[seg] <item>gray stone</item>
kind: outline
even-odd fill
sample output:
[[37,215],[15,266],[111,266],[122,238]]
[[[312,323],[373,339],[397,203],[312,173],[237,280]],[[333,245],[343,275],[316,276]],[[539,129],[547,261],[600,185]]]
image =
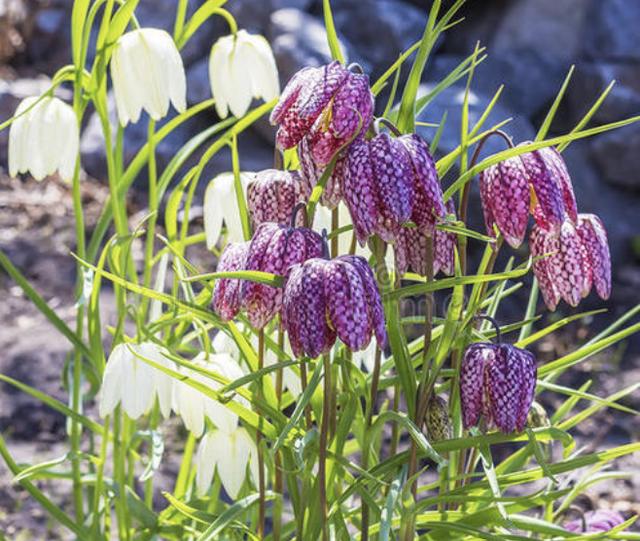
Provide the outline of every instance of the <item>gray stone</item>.
[[566,119],[569,126],[573,127],[592,106],[613,80],[617,81],[598,110],[592,118],[592,123],[610,123],[636,114],[640,109],[640,63],[622,64],[585,62],[578,65],[566,94]]
[[[513,0],[494,0],[490,2],[467,2],[461,9],[459,13],[464,19],[444,34],[444,42],[441,50],[449,54],[462,55],[466,56],[472,53],[477,42],[486,45],[490,43],[498,26],[507,12]],[[420,5],[420,0],[415,1]]]
[[319,66],[331,61],[331,56],[323,23],[316,18],[297,9],[288,8],[276,11],[272,14],[268,31],[268,38],[271,42],[275,57],[277,62],[283,86],[295,72],[306,66]]
[[[438,148],[438,154],[445,154],[455,149],[459,145],[462,114],[462,106],[464,98],[464,87],[457,86],[448,88],[436,96],[418,116],[416,120],[438,124],[446,111],[447,117]],[[502,121],[509,118],[514,119],[503,128],[513,139],[515,143],[532,139],[535,135],[534,129],[526,118],[497,103],[481,129],[485,130]],[[472,91],[469,100],[469,127],[473,127],[482,115],[490,101],[492,95]],[[484,146],[481,157],[504,150],[504,143],[497,137],[488,140]],[[418,132],[429,140],[433,138],[436,128],[419,127]],[[433,85],[422,85],[418,95],[424,95],[433,89]]]
[[640,178],[638,174],[640,167],[640,125],[635,124],[603,134],[592,141],[591,148],[594,159],[605,181],[613,185],[640,193]]
[[355,53],[372,66],[373,75],[379,75],[391,65],[398,57],[404,51],[421,38],[427,19],[427,10],[418,8],[397,0],[379,0],[374,3],[363,1],[336,5],[333,9],[335,24],[338,30],[353,46]]
[[585,36],[584,43],[586,54],[595,59],[617,60],[621,61],[636,60],[640,59],[640,18],[640,2],[629,0],[591,0],[588,17],[589,23]]

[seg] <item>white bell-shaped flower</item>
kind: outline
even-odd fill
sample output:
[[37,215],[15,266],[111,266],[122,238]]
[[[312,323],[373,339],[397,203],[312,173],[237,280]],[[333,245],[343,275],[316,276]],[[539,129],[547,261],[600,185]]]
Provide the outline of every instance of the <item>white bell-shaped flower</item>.
[[234,116],[241,117],[246,114],[253,98],[269,101],[277,97],[280,91],[277,67],[270,45],[263,36],[250,34],[244,30],[239,30],[235,36],[231,35],[220,38],[212,47],[209,63],[209,74],[216,110],[220,118],[226,118],[230,110]]
[[[231,355],[239,362],[241,358],[241,353],[239,348],[234,339],[224,332],[218,332],[215,336],[212,344],[215,351],[219,353],[223,352]],[[283,381],[284,387],[288,389],[294,397],[298,397],[302,392],[301,382],[299,376],[289,367],[285,367],[283,371]],[[264,359],[264,366],[272,366],[278,362],[278,356],[270,349],[266,348]],[[284,351],[291,360],[295,358],[291,349],[288,337],[285,337]],[[250,340],[251,345],[255,350],[258,346],[258,339],[256,335],[252,334]],[[276,376],[275,371],[271,376],[275,383]]]
[[212,483],[215,472],[217,471],[223,486],[230,498],[235,500],[246,478],[247,467],[254,482],[258,479],[258,470],[257,445],[244,427],[237,427],[230,431],[216,430],[208,432],[202,439],[199,445],[196,458],[196,492],[199,497],[206,495]]
[[[207,248],[211,249],[218,243],[222,230],[223,222],[226,224],[229,242],[242,242],[244,239],[239,207],[235,191],[234,174],[228,172],[219,174],[210,181],[206,189],[204,197],[204,224]],[[253,174],[249,172],[241,172],[240,181],[246,201],[247,187],[251,180]]]
[[8,150],[9,173],[13,178],[19,173],[29,172],[37,181],[58,171],[62,179],[69,181],[73,178],[79,147],[79,130],[77,117],[72,107],[55,97],[46,97],[38,102],[39,97],[29,97],[21,101],[15,113],[16,117],[10,128]]
[[99,407],[99,416],[104,417],[112,412],[120,402],[124,410],[131,419],[136,419],[150,410],[156,398],[158,398],[160,411],[165,418],[170,415],[172,404],[172,392],[174,381],[171,377],[142,360],[138,356],[151,360],[168,368],[175,370],[175,364],[164,355],[162,348],[151,342],[147,342],[139,344],[129,344],[121,343],[114,347],[108,359],[103,377]]
[[111,72],[118,115],[121,125],[125,126],[130,122],[137,123],[143,108],[153,120],[158,120],[167,115],[170,101],[178,112],[186,110],[186,77],[183,63],[174,41],[166,31],[153,28],[141,28],[125,33],[117,40],[111,60]]
[[[220,430],[230,432],[237,426],[238,416],[225,405],[207,396],[183,382],[176,382],[174,389],[174,399],[173,406],[176,413],[180,415],[187,429],[198,437],[205,431],[205,418],[209,418]],[[203,368],[215,372],[231,381],[238,379],[244,375],[236,360],[231,356],[225,353],[209,355],[208,358],[204,352],[194,358],[192,362]],[[222,384],[189,368],[180,367],[179,371],[190,378],[203,384],[215,390],[222,388]],[[233,400],[249,408],[248,401],[236,395]]]

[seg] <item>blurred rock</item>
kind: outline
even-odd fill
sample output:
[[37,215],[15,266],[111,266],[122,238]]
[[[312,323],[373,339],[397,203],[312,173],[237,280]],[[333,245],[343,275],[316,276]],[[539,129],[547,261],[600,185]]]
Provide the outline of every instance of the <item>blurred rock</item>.
[[[439,123],[446,111],[447,117],[438,148],[438,154],[445,154],[458,147],[460,140],[460,129],[465,88],[458,86],[448,88],[436,96],[434,100],[429,103],[424,111],[418,115],[417,120],[424,122]],[[485,130],[498,123],[509,118],[514,119],[503,128],[516,142],[532,139],[535,135],[535,131],[527,119],[523,116],[498,104],[494,108],[482,127]],[[491,99],[490,95],[472,91],[469,100],[469,126],[473,127],[482,115]],[[504,150],[504,143],[498,137],[489,139],[483,148],[481,156],[489,155]],[[425,127],[419,127],[418,132],[430,141],[433,137],[437,128]],[[432,84],[420,87],[419,96],[424,95],[434,88]]]
[[427,19],[427,11],[397,0],[379,0],[373,3],[367,1],[351,2],[336,5],[333,10],[335,23],[338,30],[353,46],[354,52],[372,66],[374,77],[381,74],[396,60],[400,54],[421,38]]
[[605,133],[592,140],[591,144],[592,154],[604,180],[608,183],[640,193],[640,178],[638,174],[640,167],[640,125],[635,124],[613,131]]
[[640,3],[636,1],[624,0],[591,0],[588,16],[589,25],[583,41],[586,54],[590,57],[596,59],[623,61],[629,61],[640,60],[640,19]]
[[[303,67],[308,66],[318,66],[331,62],[331,55],[323,23],[314,17],[297,9],[289,8],[276,11],[271,15],[270,23],[267,33],[268,38],[271,42],[283,86],[293,74]],[[348,45],[343,41],[343,50],[349,50]]]
[[585,62],[577,65],[571,84],[567,91],[567,104],[566,108],[567,118],[570,127],[574,126],[592,106],[611,82],[615,80],[615,85],[598,110],[592,118],[592,123],[611,123],[637,114],[640,109],[640,63],[622,64],[602,62],[603,63]]

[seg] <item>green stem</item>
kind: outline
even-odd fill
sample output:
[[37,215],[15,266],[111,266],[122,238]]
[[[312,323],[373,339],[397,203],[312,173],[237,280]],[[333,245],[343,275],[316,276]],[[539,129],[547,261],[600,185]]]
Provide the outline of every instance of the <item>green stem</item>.
[[[259,429],[256,437],[258,453],[258,469],[259,509],[257,531],[259,539],[263,539],[265,532],[265,511],[266,501],[265,486],[264,453],[261,443],[262,435]],[[264,330],[260,329],[258,333],[258,362],[257,369],[260,370],[264,367]],[[262,377],[257,380],[258,388],[258,395],[262,399]]]
[[[148,172],[148,190],[149,188],[148,200],[149,214],[147,222],[147,230],[145,244],[145,250],[143,278],[143,285],[148,288],[151,283],[152,266],[155,237],[155,231],[157,222],[159,202],[158,200],[157,173],[157,168],[155,148],[155,121],[149,118],[148,129],[148,143],[149,149]],[[145,317],[149,303],[149,297],[143,297],[141,304],[141,316]]]
[[331,382],[331,367],[329,354],[324,354],[322,358],[324,374],[324,383],[323,406],[320,431],[319,448],[319,456],[318,479],[320,506],[322,529],[322,541],[329,541],[327,518],[328,512],[327,497],[326,474],[326,454],[328,442],[328,437],[330,418],[330,397],[332,389]]

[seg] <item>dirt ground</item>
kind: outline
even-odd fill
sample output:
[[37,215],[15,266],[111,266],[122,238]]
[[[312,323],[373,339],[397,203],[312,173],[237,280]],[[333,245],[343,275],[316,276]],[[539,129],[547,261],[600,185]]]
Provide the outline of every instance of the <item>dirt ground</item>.
[[[0,177],[0,247],[27,277],[52,308],[69,324],[73,325],[75,266],[69,252],[75,249],[71,197],[69,187],[53,178],[43,182],[12,180]],[[69,345],[28,300],[17,285],[6,274],[0,274],[0,372],[24,382],[65,402],[69,399],[60,380]],[[0,429],[17,463],[35,463],[61,456],[66,452],[64,418],[28,396],[5,384],[0,384]],[[14,482],[4,463],[0,461],[0,539],[21,540],[44,540],[69,539],[69,533],[58,531],[43,510]],[[591,392],[604,396],[640,380],[640,353],[619,347],[593,358],[572,372],[572,385],[593,377],[594,383]],[[615,507],[627,516],[640,512],[640,455],[618,459],[613,468],[631,474],[628,479],[603,482],[593,487],[579,503],[585,507]],[[586,453],[638,440],[640,433],[640,418],[609,410],[582,424],[574,433],[579,448]],[[588,328],[578,325],[561,336],[546,341],[540,346],[539,357],[551,359],[587,336]],[[88,227],[94,223],[107,194],[107,188],[87,179],[83,184],[83,199]],[[56,504],[67,506],[69,499],[69,484],[59,481],[37,482]],[[103,303],[107,316],[113,313],[111,294],[106,290]],[[637,393],[624,401],[625,405],[640,409],[640,397]],[[170,476],[175,467],[175,458],[169,453],[165,473]],[[556,396],[544,403],[551,412],[559,403]],[[95,415],[95,408],[89,403],[89,415]]]

